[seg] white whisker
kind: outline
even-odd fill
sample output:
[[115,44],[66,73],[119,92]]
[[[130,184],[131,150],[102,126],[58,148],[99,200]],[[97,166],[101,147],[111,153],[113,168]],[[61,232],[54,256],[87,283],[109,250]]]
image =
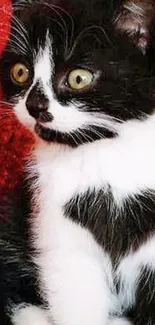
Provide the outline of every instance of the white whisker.
[[[13,104],[9,102],[0,100],[0,104],[5,105],[12,107],[13,107]],[[10,111],[10,110],[9,109],[9,111]]]

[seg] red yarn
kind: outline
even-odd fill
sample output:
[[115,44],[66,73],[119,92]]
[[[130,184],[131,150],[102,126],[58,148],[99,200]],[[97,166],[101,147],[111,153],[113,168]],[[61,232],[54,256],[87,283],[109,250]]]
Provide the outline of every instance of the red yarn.
[[[34,141],[32,136],[16,119],[12,111],[6,107],[0,104],[0,201],[4,194],[10,195],[16,193],[20,189],[22,177],[24,162],[25,164],[25,158],[30,151],[32,147]],[[12,13],[11,2],[10,0],[0,0],[0,57],[9,37],[10,29],[10,21]],[[2,92],[0,90],[0,100],[3,100]]]
[[23,168],[25,163],[25,159],[33,145],[33,138],[31,134],[23,127],[19,123],[16,119],[13,114],[6,112],[4,108],[0,111],[0,198],[5,194],[12,194],[20,188],[22,179]]
[[9,36],[10,28],[10,21],[12,13],[11,1],[9,0],[0,0],[0,54],[1,54],[5,46]]

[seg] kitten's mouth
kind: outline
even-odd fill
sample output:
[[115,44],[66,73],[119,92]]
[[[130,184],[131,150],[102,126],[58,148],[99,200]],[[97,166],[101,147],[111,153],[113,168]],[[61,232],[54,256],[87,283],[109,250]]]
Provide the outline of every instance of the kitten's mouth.
[[[112,138],[116,136],[116,133],[114,133],[105,129],[102,129],[94,127],[94,130],[85,129],[83,130],[80,129],[75,132],[69,133],[64,133],[50,128],[44,123],[37,121],[36,125],[35,126],[35,131],[38,136],[45,141],[51,143],[58,143],[60,144],[69,146],[73,148],[88,142],[94,142],[95,140],[99,140],[105,138]],[[101,133],[99,132],[102,132],[102,136],[101,138]]]
[[52,113],[46,112],[42,112],[44,113],[40,113],[39,117],[36,119],[35,130],[35,131],[39,137],[47,141],[49,141],[48,138],[49,138],[48,134],[50,133],[50,130],[46,124],[49,122],[52,122],[53,118],[54,117],[50,114]]
[[36,122],[35,127],[35,131],[37,135],[41,138],[46,141],[52,141],[50,140],[49,139],[49,135],[51,131],[48,126],[48,122],[52,122],[53,120],[53,116],[50,112],[46,111],[47,112],[41,112],[38,117],[35,118]]
[[41,123],[37,122],[35,126],[35,131],[38,136],[45,141],[51,143],[57,143],[70,146],[73,147],[77,147],[78,144],[77,143],[71,135],[59,132],[60,131],[56,131],[47,127],[46,124]]
[[38,118],[37,119],[37,123],[40,124],[38,123],[42,124],[45,124],[47,122],[52,122],[53,121],[53,117],[51,113],[49,112],[43,112],[41,113],[40,113]]
[[35,131],[37,135],[41,138],[46,141],[50,141],[49,139],[49,135],[51,130],[45,126],[46,122],[38,119],[36,124],[35,127]]

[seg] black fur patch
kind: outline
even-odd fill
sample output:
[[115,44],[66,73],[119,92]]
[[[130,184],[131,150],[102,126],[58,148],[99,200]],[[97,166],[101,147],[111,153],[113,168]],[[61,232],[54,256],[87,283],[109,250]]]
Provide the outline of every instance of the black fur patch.
[[91,130],[85,129],[78,129],[76,132],[66,133],[59,132],[51,129],[46,128],[39,124],[36,124],[35,129],[36,133],[43,139],[48,142],[58,143],[62,144],[66,144],[73,147],[74,148],[78,147],[78,146],[88,142],[93,142],[100,139],[107,138],[111,138],[117,135],[116,134],[116,133],[111,131],[111,132],[107,130],[100,127],[92,126],[91,125]]
[[109,187],[109,191],[103,190],[96,192],[88,192],[84,195],[75,197],[64,207],[66,216],[90,230],[99,244],[103,246],[106,251],[110,254],[113,261],[116,264],[122,256],[126,254],[130,248],[137,249],[142,242],[145,241],[148,236],[155,231],[155,193],[144,193],[141,195],[137,195],[133,198],[127,199],[124,202],[123,206],[119,209],[115,202]]
[[38,275],[38,271],[32,259],[33,256],[36,252],[32,249],[31,242],[31,234],[29,224],[29,215],[31,211],[28,203],[31,200],[23,185],[23,190],[18,192],[18,201],[12,196],[6,196],[1,198],[0,209],[0,323],[3,325],[11,325],[10,319],[12,311],[11,307],[23,303],[32,304],[41,306],[43,302],[40,296],[40,292],[37,283]]

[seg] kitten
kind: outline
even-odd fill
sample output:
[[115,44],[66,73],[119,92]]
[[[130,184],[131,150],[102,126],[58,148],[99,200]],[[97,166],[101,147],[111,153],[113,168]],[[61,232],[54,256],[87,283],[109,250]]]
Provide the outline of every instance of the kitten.
[[[1,248],[2,272],[6,279],[1,276],[2,289],[0,295],[4,324],[23,325],[27,324],[40,325],[54,324],[67,325],[88,325],[123,324],[150,325],[155,323],[154,305],[155,301],[155,191],[154,169],[155,165],[155,95],[155,79],[153,75],[153,67],[149,63],[149,58],[153,52],[149,40],[155,4],[149,0],[126,2],[122,9],[121,15],[117,13],[117,2],[105,0],[71,0],[69,1],[17,1],[14,11],[15,16],[12,22],[12,34],[2,59],[1,68],[1,79],[6,98],[19,120],[41,138],[34,153],[34,157],[29,165],[29,185],[32,176],[32,187],[30,192],[32,214],[26,206],[22,215],[23,224],[17,228],[15,235],[14,248],[18,254],[10,278],[7,252]],[[2,229],[0,242],[4,242]],[[6,265],[2,260],[6,255]],[[21,214],[22,204],[17,216]],[[18,228],[20,232],[17,238]]]

